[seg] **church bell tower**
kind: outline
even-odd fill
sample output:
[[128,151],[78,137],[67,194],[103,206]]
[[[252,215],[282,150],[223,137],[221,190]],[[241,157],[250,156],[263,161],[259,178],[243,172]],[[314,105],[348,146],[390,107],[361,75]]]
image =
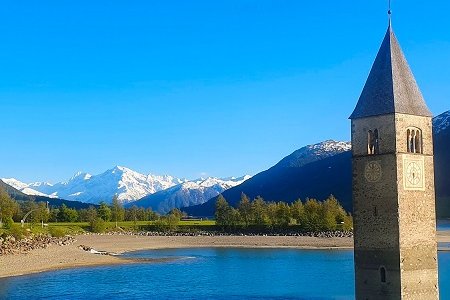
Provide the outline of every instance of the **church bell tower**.
[[432,130],[432,115],[427,107],[390,24],[357,104],[351,116],[353,183],[355,283],[357,300],[388,299],[401,299],[439,300],[437,260],[434,172]]

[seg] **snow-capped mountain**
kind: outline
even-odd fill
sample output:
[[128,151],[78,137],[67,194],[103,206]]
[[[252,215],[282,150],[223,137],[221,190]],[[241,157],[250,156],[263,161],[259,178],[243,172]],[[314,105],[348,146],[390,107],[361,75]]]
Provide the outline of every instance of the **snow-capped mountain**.
[[48,197],[49,196],[36,190],[31,187],[31,185],[29,185],[13,178],[1,178],[2,181],[12,187],[24,193],[24,194],[36,196],[46,196]]
[[188,181],[167,189],[145,197],[138,201],[128,204],[131,205],[136,205],[142,207],[150,207],[154,210],[160,213],[166,213],[175,208],[181,208],[204,203],[228,189],[240,184],[251,177],[247,175],[239,178],[234,178],[234,177],[222,179],[210,177],[205,179],[202,178],[197,180]]
[[447,111],[433,118],[433,126],[434,134],[437,134],[446,129],[450,127],[450,111]]
[[54,184],[37,182],[36,183],[26,184],[14,179],[2,179],[5,183],[9,184],[27,194],[47,196],[69,200],[73,200],[97,204],[103,201],[109,203],[116,194],[121,202],[126,203],[140,199],[145,196],[168,188],[184,182],[183,180],[170,176],[144,175],[124,167],[117,166],[99,175],[93,175],[86,173],[79,172],[67,181]]
[[303,147],[281,160],[275,167],[298,167],[329,157],[333,156],[337,154],[351,150],[351,143],[349,142],[330,140],[326,140],[326,141],[319,143]]

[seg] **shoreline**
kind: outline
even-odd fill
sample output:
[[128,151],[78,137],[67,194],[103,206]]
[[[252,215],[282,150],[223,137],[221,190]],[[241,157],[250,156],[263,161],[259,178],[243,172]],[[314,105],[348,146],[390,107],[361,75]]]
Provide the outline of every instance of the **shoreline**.
[[[36,249],[24,254],[0,256],[0,280],[5,278],[66,269],[142,263],[165,263],[167,259],[146,260],[126,258],[120,255],[103,255],[90,253],[80,248],[82,244],[99,251],[121,254],[134,251],[187,248],[281,248],[309,250],[353,250],[353,238],[343,237],[324,238],[304,236],[146,236],[124,235],[77,235],[73,244],[64,246],[52,245],[44,249]],[[438,232],[439,251],[450,251],[450,230]]]
[[[352,249],[353,243],[353,238],[328,238],[277,236],[147,236],[125,235],[77,235],[73,244],[64,246],[52,245],[44,249],[36,249],[24,254],[0,256],[0,278],[4,278],[65,269],[139,263],[143,263],[143,260],[134,260],[120,256],[93,254],[80,248],[81,244],[99,251],[121,254],[134,251],[163,249],[221,247],[244,248],[278,248],[319,249]],[[147,263],[154,263],[154,260]]]

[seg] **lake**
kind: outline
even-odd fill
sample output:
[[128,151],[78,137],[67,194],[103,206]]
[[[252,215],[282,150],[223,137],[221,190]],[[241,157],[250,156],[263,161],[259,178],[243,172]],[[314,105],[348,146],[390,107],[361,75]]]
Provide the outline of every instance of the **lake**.
[[[318,250],[272,249],[208,248],[199,249],[182,249],[143,251],[128,253],[126,257],[139,258],[170,258],[167,262],[83,268],[49,272],[0,280],[0,299],[6,299],[137,299],[311,299],[354,299],[353,266],[353,252],[349,250]],[[450,252],[439,252],[439,258],[441,299],[450,299]]]
[[437,223],[437,230],[439,231],[443,231],[450,230],[450,220],[438,220]]

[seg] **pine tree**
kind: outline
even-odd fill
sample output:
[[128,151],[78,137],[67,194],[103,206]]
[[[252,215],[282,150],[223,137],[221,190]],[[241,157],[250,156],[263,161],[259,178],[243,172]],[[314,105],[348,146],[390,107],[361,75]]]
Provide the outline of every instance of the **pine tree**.
[[118,222],[124,221],[125,211],[122,205],[119,200],[117,195],[115,195],[112,200],[112,204],[111,209],[112,219],[115,223],[115,227],[117,228],[118,226]]
[[111,219],[111,210],[105,202],[101,202],[99,207],[97,211],[98,216],[106,222],[110,221]]
[[225,198],[221,195],[219,195],[216,202],[216,209],[215,214],[216,224],[219,226],[225,227],[229,225],[231,208]]
[[252,215],[254,219],[254,224],[260,226],[268,224],[267,207],[266,203],[262,197],[258,196],[252,203]]
[[238,210],[243,221],[246,227],[250,225],[252,218],[252,206],[249,198],[243,193],[241,193],[241,199],[238,205]]

